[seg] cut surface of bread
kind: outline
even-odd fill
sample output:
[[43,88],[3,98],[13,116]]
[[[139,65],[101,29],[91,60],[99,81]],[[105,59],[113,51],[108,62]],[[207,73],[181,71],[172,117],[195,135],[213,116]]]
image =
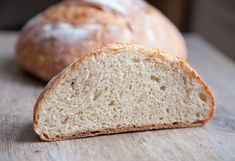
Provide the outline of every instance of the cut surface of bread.
[[147,49],[143,47],[129,44],[114,44],[103,48],[76,61],[70,65],[49,82],[36,103],[34,110],[34,129],[41,139],[51,141],[56,140],[60,140],[114,133],[155,129],[185,127],[190,127],[201,126],[208,122],[212,117],[214,113],[214,99],[212,94],[207,85],[185,61],[180,58],[164,53],[158,50]]

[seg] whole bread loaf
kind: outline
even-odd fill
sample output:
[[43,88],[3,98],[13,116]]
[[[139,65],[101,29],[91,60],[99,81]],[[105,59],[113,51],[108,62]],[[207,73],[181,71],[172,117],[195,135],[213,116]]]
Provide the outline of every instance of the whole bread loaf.
[[189,127],[201,126],[207,123],[212,117],[214,113],[214,98],[211,91],[206,84],[184,60],[174,56],[164,53],[159,50],[153,50],[134,45],[126,44],[113,44],[90,54],[76,61],[70,65],[48,83],[38,100],[34,109],[34,120],[33,124],[35,132],[39,135],[41,139],[51,141],[68,139],[114,133],[155,129]]
[[152,6],[141,0],[76,0],[72,1],[65,1],[50,7],[30,20],[23,28],[18,40],[16,48],[16,57],[19,64],[27,71],[45,80],[49,80],[66,66],[73,61],[92,51],[110,43],[121,42],[131,42],[154,48],[158,48],[169,53],[185,58],[186,54],[186,50],[184,40],[179,32],[176,28],[165,16]]

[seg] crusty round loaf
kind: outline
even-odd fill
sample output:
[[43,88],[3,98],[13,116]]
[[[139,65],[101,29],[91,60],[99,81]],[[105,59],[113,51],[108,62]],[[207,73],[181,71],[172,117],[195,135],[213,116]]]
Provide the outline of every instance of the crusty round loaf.
[[141,0],[112,0],[108,1],[104,0],[80,0],[75,1],[64,1],[49,8],[29,21],[24,27],[18,39],[16,50],[16,57],[19,64],[27,71],[44,80],[49,80],[71,62],[96,49],[110,43],[121,42],[130,42],[143,45],[147,47],[158,48],[169,53],[185,58],[186,54],[186,47],[182,36],[173,24],[162,14],[158,10]]

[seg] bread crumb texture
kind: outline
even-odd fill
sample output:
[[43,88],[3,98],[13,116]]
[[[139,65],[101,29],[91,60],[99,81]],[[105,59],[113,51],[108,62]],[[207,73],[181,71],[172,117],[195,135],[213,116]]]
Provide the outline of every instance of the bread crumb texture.
[[137,46],[124,44],[126,45],[111,45],[76,62],[69,66],[52,81],[48,85],[35,106],[34,126],[35,130],[43,140],[57,140],[109,133],[132,131],[160,128],[181,127],[191,126],[195,123],[202,125],[208,121],[212,116],[214,111],[214,101],[211,93],[206,85],[184,61],[174,56],[168,55],[159,51],[151,50]]

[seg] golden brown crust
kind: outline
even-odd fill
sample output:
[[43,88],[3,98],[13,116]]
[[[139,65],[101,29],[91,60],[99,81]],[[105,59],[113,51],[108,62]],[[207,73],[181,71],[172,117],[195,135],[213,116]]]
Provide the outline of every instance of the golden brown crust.
[[[178,57],[169,55],[158,50],[149,49],[138,45],[128,44],[111,44],[87,55],[76,61],[71,64],[49,82],[47,86],[44,89],[37,101],[34,108],[33,125],[35,132],[39,135],[42,140],[51,141],[59,140],[63,140],[81,137],[85,137],[92,136],[107,134],[123,132],[138,131],[157,129],[175,128],[184,127],[192,127],[201,126],[205,125],[208,121],[212,119],[215,111],[215,102],[214,97],[212,93],[207,85],[188,64],[182,59]],[[159,124],[136,126],[121,126],[116,128],[112,128],[100,129],[97,133],[92,131],[77,132],[73,134],[60,136],[50,137],[43,133],[38,127],[39,111],[45,99],[57,86],[60,81],[64,79],[67,74],[76,67],[85,59],[89,58],[90,56],[99,54],[103,52],[114,54],[118,52],[125,51],[132,51],[134,50],[148,54],[147,57],[149,59],[159,58],[164,61],[172,63],[172,62],[180,64],[181,68],[185,70],[185,71],[199,82],[207,94],[210,100],[212,105],[211,107],[211,111],[207,117],[207,118],[203,120],[199,120],[195,122],[177,122],[170,124]]]
[[104,128],[97,131],[87,131],[81,132],[79,131],[72,134],[66,135],[58,135],[51,138],[45,134],[40,135],[40,138],[45,141],[53,141],[66,140],[78,138],[89,137],[108,134],[113,134],[131,132],[144,131],[148,130],[163,129],[180,128],[184,128],[197,127],[202,126],[201,122],[199,121],[200,122],[188,123],[187,122],[183,123],[175,122],[171,124],[160,124],[144,125],[140,126],[132,125],[120,126],[117,128]]
[[[186,49],[183,37],[169,20],[156,9],[152,7],[143,1],[129,0],[118,0],[121,7],[121,9],[113,7],[100,3],[92,2],[95,0],[76,0],[74,1],[65,1],[51,7],[28,22],[23,29],[19,37],[16,47],[16,58],[18,63],[26,70],[44,80],[49,80],[66,66],[75,60],[90,52],[100,48],[110,43],[125,42],[129,42],[143,45],[147,47],[158,48],[172,54],[185,58],[186,56]],[[77,27],[84,28],[83,33],[87,33],[86,36],[82,35],[76,36],[73,29]],[[68,28],[72,28],[72,31],[68,31]],[[130,3],[136,5],[126,5]]]

